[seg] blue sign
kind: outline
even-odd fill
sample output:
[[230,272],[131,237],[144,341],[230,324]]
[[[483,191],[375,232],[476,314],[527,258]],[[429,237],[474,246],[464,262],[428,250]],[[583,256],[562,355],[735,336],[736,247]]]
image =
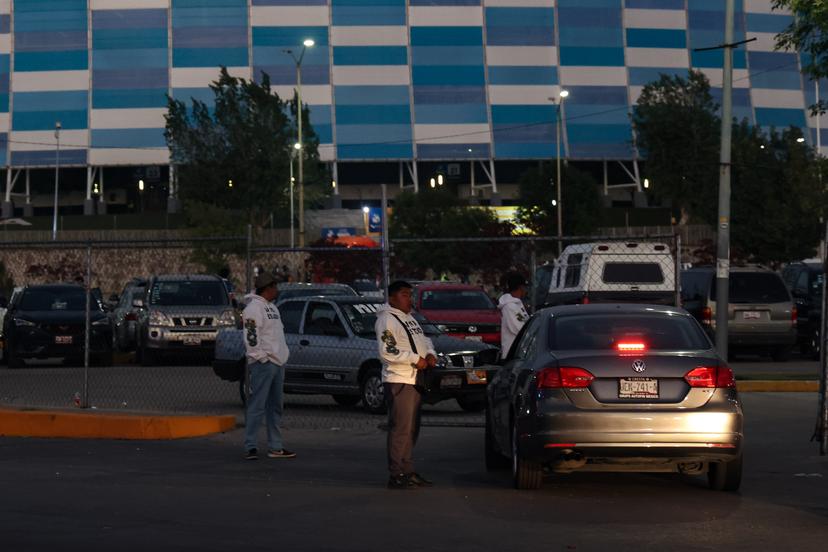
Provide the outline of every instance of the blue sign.
[[323,228],[321,233],[323,239],[331,239],[339,237],[352,236],[356,236],[356,229],[352,227],[335,227],[331,228]]
[[381,207],[370,207],[368,215],[368,229],[369,233],[382,233],[382,219],[383,215]]

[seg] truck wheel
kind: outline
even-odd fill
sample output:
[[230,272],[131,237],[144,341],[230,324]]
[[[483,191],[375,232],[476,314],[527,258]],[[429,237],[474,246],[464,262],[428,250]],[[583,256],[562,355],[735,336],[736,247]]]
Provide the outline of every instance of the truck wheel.
[[365,374],[361,386],[361,399],[363,406],[369,413],[376,414],[383,414],[387,412],[387,406],[385,400],[382,379],[380,370],[376,368],[369,368]]

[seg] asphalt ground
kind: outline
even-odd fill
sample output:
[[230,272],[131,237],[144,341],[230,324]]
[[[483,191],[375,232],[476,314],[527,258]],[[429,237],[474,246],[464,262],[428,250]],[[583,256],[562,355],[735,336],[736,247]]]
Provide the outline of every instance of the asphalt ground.
[[299,453],[298,459],[242,461],[242,430],[201,438],[167,442],[88,441],[0,438],[0,541],[4,550],[288,550],[377,551],[400,550],[446,551],[485,550],[681,550],[824,551],[828,545],[828,457],[818,457],[816,444],[809,442],[817,409],[816,393],[757,393],[743,395],[746,424],[745,477],[739,494],[709,491],[701,477],[642,474],[576,474],[549,477],[542,491],[522,492],[511,489],[509,472],[486,472],[482,458],[482,431],[478,428],[425,427],[415,454],[418,470],[435,480],[436,487],[407,492],[385,490],[384,433],[380,430],[286,429],[286,445]]

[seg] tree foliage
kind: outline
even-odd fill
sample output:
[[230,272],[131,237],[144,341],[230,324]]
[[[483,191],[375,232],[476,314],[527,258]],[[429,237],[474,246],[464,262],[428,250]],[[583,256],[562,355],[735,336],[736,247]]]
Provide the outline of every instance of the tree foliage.
[[[274,211],[288,208],[290,161],[296,139],[296,101],[283,101],[271,88],[268,75],[263,72],[261,82],[231,76],[222,66],[218,79],[209,86],[215,96],[213,106],[192,98],[190,106],[183,101],[168,97],[165,135],[178,176],[178,196],[193,211],[208,206],[242,212],[245,222],[261,227]],[[308,118],[309,113],[306,107],[303,111],[303,132],[306,194],[310,200],[327,186],[319,186],[324,180],[324,167],[319,163],[317,138]]]
[[[776,36],[776,49],[795,51],[803,54],[802,69],[804,73],[815,79],[828,77],[828,3],[823,1],[807,0],[773,0],[773,6],[774,10],[785,10],[796,15],[788,26]],[[821,100],[818,104],[812,106],[812,110],[825,112],[828,105],[825,101]]]

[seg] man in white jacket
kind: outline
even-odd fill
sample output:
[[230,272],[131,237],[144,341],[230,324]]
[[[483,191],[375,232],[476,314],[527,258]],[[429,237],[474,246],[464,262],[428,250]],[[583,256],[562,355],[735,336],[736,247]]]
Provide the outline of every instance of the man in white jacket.
[[508,292],[501,296],[498,306],[501,312],[501,358],[505,359],[517,335],[529,317],[524,307],[523,300],[527,293],[527,287],[526,280],[518,273],[514,272],[507,275],[506,282]]
[[389,424],[387,440],[387,451],[390,476],[388,483],[388,489],[412,489],[422,486],[431,486],[432,482],[415,472],[412,460],[413,449],[419,433],[421,396],[415,385],[418,370],[433,368],[437,362],[436,353],[430,339],[426,336],[418,322],[410,314],[413,306],[411,285],[403,281],[394,281],[388,288],[388,305],[379,312],[375,326],[380,357],[383,363],[382,375],[384,392],[389,411]]
[[247,401],[245,436],[245,459],[250,460],[257,460],[257,434],[262,422],[262,418],[266,418],[268,448],[267,457],[272,458],[292,458],[297,455],[283,447],[282,438],[279,426],[283,411],[284,364],[288,361],[289,352],[279,311],[273,303],[278,294],[276,278],[268,272],[260,271],[254,282],[256,290],[243,312],[244,334],[250,391]]

